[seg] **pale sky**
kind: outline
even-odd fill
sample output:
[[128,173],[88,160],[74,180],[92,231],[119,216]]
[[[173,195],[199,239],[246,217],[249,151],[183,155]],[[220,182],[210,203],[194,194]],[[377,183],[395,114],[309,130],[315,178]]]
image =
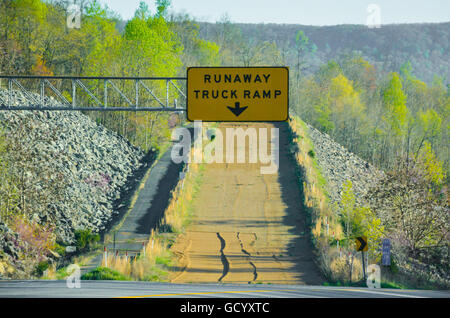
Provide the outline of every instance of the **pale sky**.
[[[280,23],[312,25],[361,24],[365,24],[369,15],[367,11],[369,4],[376,4],[380,10],[380,24],[434,22],[450,22],[450,0],[172,0],[171,11],[188,13],[199,21],[216,22],[225,14],[229,16],[232,22],[253,23]],[[102,3],[107,4],[109,8],[120,14],[122,18],[127,19],[132,17],[141,0],[98,0]],[[154,0],[145,0],[153,12],[155,12]]]

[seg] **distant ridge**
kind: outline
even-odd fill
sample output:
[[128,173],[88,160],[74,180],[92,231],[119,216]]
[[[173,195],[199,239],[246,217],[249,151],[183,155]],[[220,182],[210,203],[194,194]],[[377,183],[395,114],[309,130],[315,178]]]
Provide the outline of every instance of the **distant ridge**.
[[[248,24],[238,23],[233,25],[241,30],[242,40],[261,42],[267,41],[276,43],[278,48],[290,52],[292,56],[288,60],[288,64],[294,65],[295,49],[295,37],[298,30],[302,30],[309,39],[309,44],[314,44],[317,48],[316,54],[306,57],[307,64],[306,73],[314,72],[320,65],[338,57],[343,54],[359,50],[365,59],[386,71],[398,71],[405,62],[410,61],[413,68],[413,74],[427,83],[431,83],[436,75],[444,78],[444,83],[450,79],[450,22],[439,23],[391,24],[383,25],[379,28],[369,28],[364,25],[353,25],[347,24],[332,26],[313,26],[294,24]],[[200,22],[200,36],[213,42],[221,27],[220,24]]]

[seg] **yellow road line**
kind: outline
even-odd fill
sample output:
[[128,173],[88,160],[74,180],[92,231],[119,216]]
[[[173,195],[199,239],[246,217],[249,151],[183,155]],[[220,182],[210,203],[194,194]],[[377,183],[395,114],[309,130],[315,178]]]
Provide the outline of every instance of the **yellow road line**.
[[245,291],[223,291],[207,292],[185,293],[180,293],[162,294],[144,295],[132,296],[116,297],[119,298],[140,298],[157,297],[161,297],[180,296],[199,295],[220,294],[246,293],[265,292],[273,292],[294,291],[295,293],[295,290],[249,290]]

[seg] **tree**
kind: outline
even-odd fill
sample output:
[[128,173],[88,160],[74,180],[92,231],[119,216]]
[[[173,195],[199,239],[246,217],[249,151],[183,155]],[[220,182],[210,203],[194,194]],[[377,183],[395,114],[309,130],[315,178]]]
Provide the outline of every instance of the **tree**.
[[426,142],[425,141],[423,149],[420,153],[419,158],[418,156],[418,161],[420,165],[424,171],[424,177],[426,181],[442,190],[445,180],[445,172],[443,169],[443,164],[437,158],[431,147],[430,143]]
[[214,42],[205,40],[199,38],[199,25],[186,14],[179,14],[170,16],[169,24],[171,29],[177,36],[183,48],[183,54],[180,56],[184,66],[183,73],[185,68],[192,66],[219,66],[221,62],[220,48],[218,44]]
[[406,96],[402,89],[402,85],[401,80],[398,73],[392,73],[391,78],[386,88],[383,92],[383,99],[385,110],[386,110],[384,118],[390,130],[397,136],[401,136],[405,134],[405,129],[407,118],[408,113],[408,109],[406,105]]
[[18,73],[24,73],[28,75],[36,61],[36,57],[41,56],[41,43],[42,39],[39,35],[42,30],[46,28],[45,18],[47,13],[47,7],[41,0],[5,0],[0,3],[0,28],[1,40],[3,52],[0,66],[2,70]]
[[228,14],[224,14],[216,24],[218,26],[214,35],[214,42],[220,47],[221,65],[227,66],[228,65],[235,66],[239,58],[238,51],[243,40],[242,31],[239,27],[232,23]]
[[265,42],[256,42],[253,38],[248,40],[242,40],[237,51],[239,57],[243,66],[247,67],[251,66],[266,65],[276,65],[280,63],[281,58],[279,50],[277,48],[275,43]]
[[353,224],[358,221],[354,221],[356,201],[355,196],[352,190],[352,183],[349,179],[343,183],[342,189],[340,205],[340,214],[344,223],[344,228],[346,237],[348,242],[353,236],[354,228]]
[[197,59],[198,65],[205,66],[220,66],[220,57],[219,52],[220,48],[216,43],[199,39],[197,39],[197,46],[196,51],[194,55]]
[[347,244],[352,243],[354,238],[361,236],[366,236],[369,244],[369,252],[372,258],[376,259],[379,255],[379,246],[384,233],[384,227],[380,218],[378,218],[370,208],[365,206],[361,206],[356,203],[356,198],[353,189],[352,181],[348,180],[343,183],[342,188],[341,199],[339,203],[339,212],[341,217],[341,221],[344,226],[344,231],[346,236]]
[[302,63],[301,59],[303,55],[307,52],[309,39],[304,33],[302,30],[298,30],[295,39],[295,45],[297,54],[296,69],[296,77],[297,87],[298,87],[301,70]]
[[[111,20],[111,19],[106,8],[101,8],[97,2],[94,2],[86,7],[86,15],[82,25],[81,33],[86,35],[88,47],[81,72],[87,76],[105,76],[112,75],[115,69],[111,67],[111,61],[116,60],[119,53],[118,49],[121,42],[120,36],[115,26],[115,22]],[[70,30],[74,32],[78,32],[78,30]]]
[[141,20],[146,20],[150,18],[151,17],[151,13],[149,8],[146,2],[142,1],[141,1],[138,8],[135,12],[134,17]]
[[340,74],[330,80],[328,98],[329,107],[331,111],[330,117],[336,130],[331,132],[331,135],[345,146],[353,152],[356,148],[355,141],[357,138],[359,126],[365,124],[364,116],[365,106],[360,99],[360,94],[353,88],[353,82],[349,81],[343,74]]
[[440,116],[432,109],[428,109],[425,111],[419,111],[418,115],[416,120],[418,124],[417,142],[415,152],[415,156],[417,157],[421,151],[422,147],[426,141],[431,142],[435,141],[439,137],[441,133],[441,128],[442,120]]
[[400,160],[396,169],[388,172],[383,180],[375,187],[368,192],[367,198],[373,211],[377,211],[377,216],[381,219],[388,233],[415,255],[419,247],[432,244],[436,245],[444,242],[448,244],[450,229],[447,188],[435,187],[430,180],[436,179],[431,173],[430,165],[424,168],[419,161],[405,161]]
[[156,4],[157,10],[156,17],[160,17],[165,18],[167,17],[167,11],[171,4],[171,0],[156,0]]

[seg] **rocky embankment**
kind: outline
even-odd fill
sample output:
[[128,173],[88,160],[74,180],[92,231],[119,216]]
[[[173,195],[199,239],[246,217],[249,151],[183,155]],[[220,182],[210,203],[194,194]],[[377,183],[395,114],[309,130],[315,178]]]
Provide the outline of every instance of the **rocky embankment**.
[[383,172],[377,169],[333,140],[329,135],[323,133],[311,126],[307,124],[309,136],[314,145],[315,156],[320,167],[323,175],[327,180],[329,198],[332,204],[340,202],[343,183],[347,180],[352,181],[353,190],[357,204],[364,205],[363,197],[370,187],[374,186],[383,175]]
[[[31,165],[33,169],[26,174],[26,178],[34,178],[33,171],[55,171],[48,174],[48,183],[57,182],[56,178],[60,178],[64,185],[63,193],[58,193],[57,198],[51,202],[49,208],[36,211],[32,217],[36,221],[43,223],[49,220],[56,223],[55,231],[59,240],[68,244],[73,243],[75,229],[88,229],[95,233],[101,232],[117,212],[114,205],[128,186],[127,182],[143,164],[144,153],[132,145],[124,138],[91,120],[88,116],[76,111],[0,111],[0,126],[7,138],[15,135],[19,130],[24,135],[18,140],[38,159]],[[12,246],[6,246],[7,237],[14,238],[14,234],[6,228],[6,224],[0,224],[0,243],[0,248],[7,252]],[[16,105],[28,105],[28,100],[21,93],[15,92]],[[0,105],[6,101],[6,92],[0,90]],[[50,98],[47,102],[54,103]]]

